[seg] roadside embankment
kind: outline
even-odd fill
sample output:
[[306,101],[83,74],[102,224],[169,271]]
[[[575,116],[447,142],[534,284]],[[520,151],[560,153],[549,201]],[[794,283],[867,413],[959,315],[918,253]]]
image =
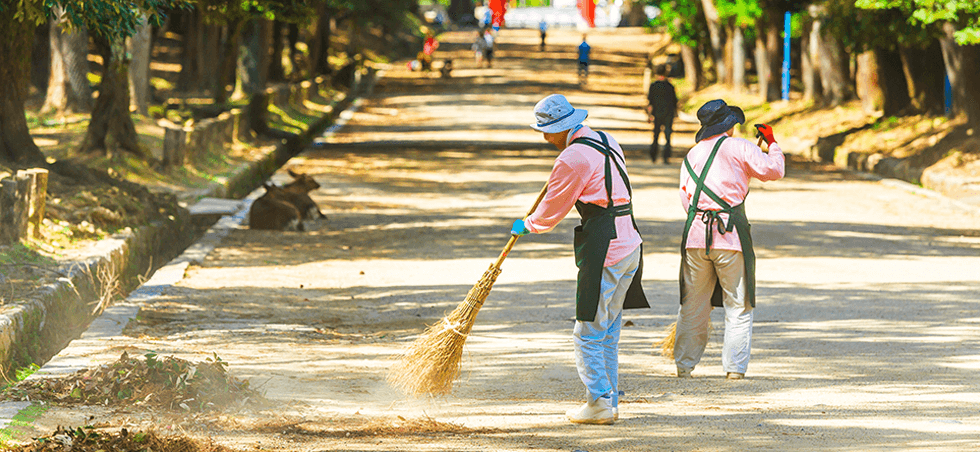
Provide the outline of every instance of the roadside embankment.
[[[55,271],[57,276],[25,297],[12,301],[0,310],[0,369],[6,369],[10,380],[14,370],[45,362],[80,334],[120,294],[129,292],[141,284],[158,268],[178,255],[199,237],[209,224],[198,220],[186,209],[178,209],[179,214],[170,216],[166,221],[157,221],[135,228],[128,228],[74,252],[71,258]],[[306,122],[296,122],[297,132],[260,152],[233,170],[228,177],[220,178],[205,188],[186,192],[180,197],[194,202],[203,198],[241,198],[256,188],[290,158],[306,147],[362,94],[371,89],[376,73],[371,69],[346,92],[336,96]],[[280,89],[284,94],[273,93],[269,97],[272,111],[284,112],[294,103],[302,105],[313,92],[284,84]],[[223,146],[224,134],[208,134],[208,139],[217,141],[209,146]]]

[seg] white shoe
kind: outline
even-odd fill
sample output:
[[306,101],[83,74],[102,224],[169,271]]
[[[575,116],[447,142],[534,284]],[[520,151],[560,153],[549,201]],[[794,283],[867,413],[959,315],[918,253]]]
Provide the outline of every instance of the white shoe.
[[610,399],[600,397],[596,401],[586,403],[576,409],[569,410],[566,415],[570,422],[582,424],[590,424],[609,425],[614,423],[615,417]]
[[692,378],[692,370],[686,370],[678,368],[677,371],[677,377],[680,378]]
[[619,419],[619,412],[618,408],[614,407],[611,410],[613,414],[613,417],[614,421],[618,421]]

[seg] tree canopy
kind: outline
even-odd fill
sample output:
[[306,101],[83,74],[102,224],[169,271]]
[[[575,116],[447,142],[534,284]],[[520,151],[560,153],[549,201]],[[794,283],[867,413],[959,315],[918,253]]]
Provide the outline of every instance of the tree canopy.
[[973,0],[857,0],[855,4],[860,8],[872,10],[886,10],[891,9],[898,10],[906,14],[910,23],[921,25],[928,25],[938,22],[948,22],[953,24],[958,28],[954,35],[959,45],[967,45],[980,44],[980,2]]

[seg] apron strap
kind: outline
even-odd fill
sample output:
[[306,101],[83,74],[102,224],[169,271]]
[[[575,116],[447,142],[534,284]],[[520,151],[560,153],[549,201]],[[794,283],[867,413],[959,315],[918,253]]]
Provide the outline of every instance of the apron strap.
[[[720,214],[725,213],[731,215],[733,207],[706,186],[706,176],[723,142],[728,136],[722,136],[716,143],[711,152],[700,175],[695,172],[688,159],[684,159],[685,168],[696,183],[696,190],[689,208],[689,214],[693,209],[693,212],[702,214],[702,221],[705,225],[705,253],[709,255],[713,242],[713,229],[717,223],[719,234],[723,235],[727,232],[732,232],[735,224],[731,221],[726,225]],[[698,208],[699,199],[702,192],[720,206],[721,210],[706,210]]]
[[[608,207],[614,216],[623,216],[627,214],[613,210],[615,207],[612,197],[612,191],[611,168],[610,161],[615,165],[628,191],[631,200],[632,198],[632,190],[630,181],[624,167],[625,159],[622,166],[618,159],[618,155],[614,152],[609,144],[605,133],[597,130],[597,134],[601,137],[601,142],[589,137],[580,137],[572,142],[586,145],[595,149],[601,153],[606,157],[605,168],[605,183],[608,201]],[[631,203],[624,205],[629,207],[629,214],[635,230],[640,231],[632,213],[632,208]]]

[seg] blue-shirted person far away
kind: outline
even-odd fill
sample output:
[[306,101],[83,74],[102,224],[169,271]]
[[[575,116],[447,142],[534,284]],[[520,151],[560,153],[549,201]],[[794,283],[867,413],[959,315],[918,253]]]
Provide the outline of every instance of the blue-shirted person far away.
[[578,47],[578,74],[580,83],[585,83],[588,77],[590,60],[590,54],[591,48],[586,41],[587,36],[583,34],[582,42]]

